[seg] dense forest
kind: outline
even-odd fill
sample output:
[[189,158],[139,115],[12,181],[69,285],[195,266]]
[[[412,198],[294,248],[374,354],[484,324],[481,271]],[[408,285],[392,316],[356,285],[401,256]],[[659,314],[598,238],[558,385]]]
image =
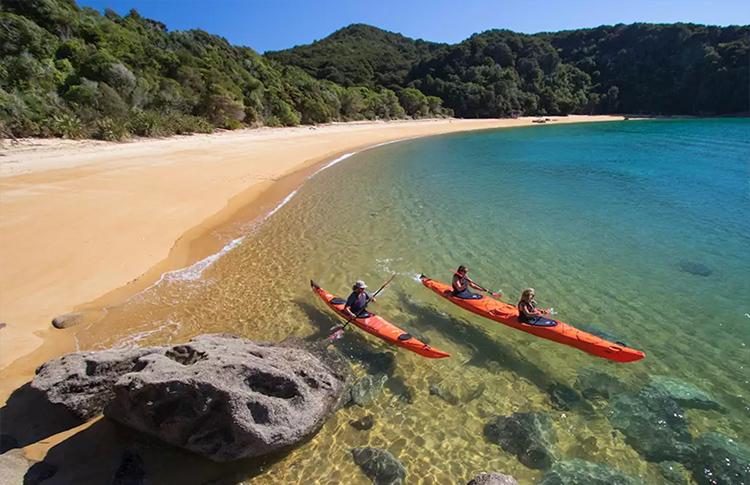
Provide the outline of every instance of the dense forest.
[[745,113],[750,112],[748,67],[750,63],[750,26],[715,27],[689,24],[631,24],[530,35],[503,30],[493,30],[475,35],[456,45],[438,44],[416,41],[366,25],[349,26],[313,44],[266,54],[269,58],[300,67],[317,78],[348,82],[371,87],[414,87],[426,94],[441,98],[446,106],[462,117],[482,117],[582,113],[613,113],[707,115]]
[[75,0],[2,0],[0,7],[0,137],[44,136],[83,137],[117,140],[133,136],[159,136],[252,126],[286,126],[350,120],[440,116],[483,117],[585,113],[692,114],[703,115],[748,113],[750,27],[711,27],[688,24],[634,24],[530,35],[501,30],[486,31],[454,45],[415,40],[366,25],[352,25],[309,45],[260,55],[250,48],[230,45],[225,39],[199,30],[169,32],[162,23],[141,17],[134,9],[126,16],[76,6]]
[[79,8],[73,0],[3,0],[0,4],[0,137],[38,136],[83,137],[117,140],[132,136],[163,136],[177,133],[210,132],[217,127],[231,129],[243,126],[273,126],[322,123],[337,120],[386,119],[446,115],[439,98],[429,97],[409,86],[395,91],[379,86],[341,85],[328,80],[317,80],[301,69],[265,58],[249,48],[230,45],[226,40],[199,30],[168,32],[164,24],[144,18],[133,10],[124,17],[108,9],[103,15],[91,8]]

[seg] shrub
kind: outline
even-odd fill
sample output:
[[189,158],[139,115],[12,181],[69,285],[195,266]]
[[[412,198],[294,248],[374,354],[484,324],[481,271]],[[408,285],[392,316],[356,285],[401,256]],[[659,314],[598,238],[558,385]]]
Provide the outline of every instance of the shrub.
[[104,117],[96,121],[94,130],[92,134],[93,138],[94,138],[106,141],[120,141],[126,139],[129,134],[123,122],[118,120],[114,120],[108,117]]
[[49,127],[53,135],[59,137],[70,139],[78,139],[83,138],[86,134],[83,123],[80,118],[72,114],[67,113],[63,113],[53,117]]

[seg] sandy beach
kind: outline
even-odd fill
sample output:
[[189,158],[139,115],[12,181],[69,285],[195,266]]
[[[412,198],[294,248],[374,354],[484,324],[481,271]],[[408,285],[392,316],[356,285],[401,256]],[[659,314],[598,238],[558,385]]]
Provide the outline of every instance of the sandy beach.
[[[533,118],[515,119],[451,120],[345,123],[322,126],[247,130],[119,143],[49,139],[5,142],[0,147],[0,310],[0,367],[4,375],[3,400],[14,387],[29,378],[34,367],[50,356],[72,349],[73,343],[67,332],[50,327],[52,317],[75,310],[98,308],[152,285],[164,272],[185,266],[219,250],[245,224],[265,215],[322,164],[338,156],[388,141],[462,131],[530,125]],[[618,120],[622,117],[598,116],[551,117],[552,123]],[[46,342],[45,351],[29,356]]]

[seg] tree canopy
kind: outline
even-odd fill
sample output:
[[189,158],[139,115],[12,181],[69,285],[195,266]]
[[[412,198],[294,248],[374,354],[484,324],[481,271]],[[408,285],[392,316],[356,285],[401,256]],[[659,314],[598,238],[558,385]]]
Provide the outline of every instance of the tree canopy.
[[0,6],[0,136],[52,136],[121,139],[132,135],[158,136],[251,126],[282,126],[352,120],[435,116],[490,117],[579,113],[720,114],[748,112],[748,58],[750,50],[750,26],[715,27],[689,24],[633,24],[529,35],[503,30],[490,30],[453,45],[417,40],[362,24],[348,26],[313,44],[262,55],[200,30],[169,31],[162,23],[142,17],[135,9],[126,15],[80,7],[72,0],[4,0]]

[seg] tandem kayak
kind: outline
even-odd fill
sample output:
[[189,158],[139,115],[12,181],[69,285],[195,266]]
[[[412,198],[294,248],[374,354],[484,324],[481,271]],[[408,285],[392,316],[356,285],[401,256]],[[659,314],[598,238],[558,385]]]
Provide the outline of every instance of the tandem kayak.
[[[353,319],[352,323],[364,331],[382,339],[387,342],[406,349],[428,358],[445,358],[451,356],[448,353],[435,349],[415,338],[403,330],[371,312],[367,312],[369,313],[367,317]],[[344,312],[344,308],[346,300],[339,298],[323,289],[311,280],[311,288],[330,308],[340,316],[348,320],[347,316]]]
[[578,329],[565,323],[547,318],[539,318],[536,324],[524,323],[518,320],[518,307],[484,296],[480,299],[461,299],[452,295],[452,286],[421,275],[420,279],[423,285],[449,301],[473,313],[536,336],[550,340],[573,347],[593,355],[618,362],[631,362],[643,359],[646,355],[641,351],[629,347],[622,343],[609,341]]

